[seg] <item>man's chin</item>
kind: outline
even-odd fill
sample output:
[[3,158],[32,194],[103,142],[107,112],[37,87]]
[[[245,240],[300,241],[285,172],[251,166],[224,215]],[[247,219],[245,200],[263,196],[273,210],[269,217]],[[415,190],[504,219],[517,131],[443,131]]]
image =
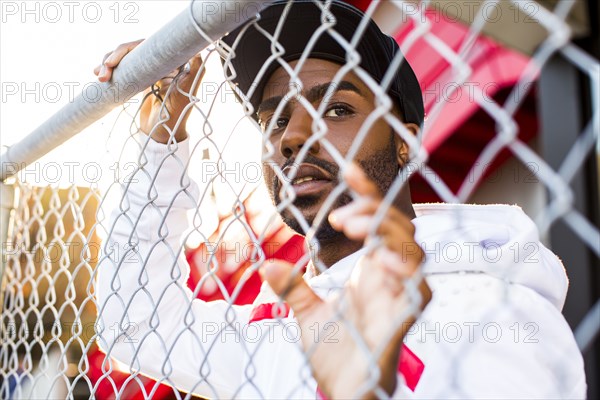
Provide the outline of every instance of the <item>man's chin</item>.
[[[316,239],[320,242],[329,242],[343,236],[341,232],[335,230],[325,218],[317,229],[315,235]],[[299,222],[297,220],[291,213],[285,212],[282,216],[284,223],[293,230],[302,236],[306,236],[306,233]],[[313,219],[306,219],[309,226],[313,225]]]
[[[295,199],[294,204],[302,214],[309,227],[313,226],[315,217],[322,206],[322,198],[316,197],[304,197]],[[330,224],[326,217],[317,228],[315,236],[320,242],[329,242],[338,238],[344,237],[343,233],[335,230]],[[304,236],[307,234],[290,210],[284,210],[281,215],[284,222],[292,229],[296,232]],[[348,193],[343,193],[336,201],[332,209],[336,209],[350,203],[352,199]]]

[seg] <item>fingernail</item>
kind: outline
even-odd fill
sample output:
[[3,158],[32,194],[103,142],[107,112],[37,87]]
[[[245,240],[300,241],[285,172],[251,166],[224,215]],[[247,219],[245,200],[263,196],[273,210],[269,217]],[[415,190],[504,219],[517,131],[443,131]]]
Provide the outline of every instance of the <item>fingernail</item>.
[[356,200],[353,201],[343,206],[337,208],[330,213],[335,214],[335,219],[340,220],[346,218],[348,213],[355,208],[356,204]]
[[106,72],[106,66],[103,64],[102,64],[100,69],[99,76],[100,77],[104,76]]
[[259,269],[259,273],[261,277],[263,280],[267,280],[273,274],[274,266],[275,262],[272,260],[266,260],[263,264]]
[[261,280],[266,280],[266,273],[264,265],[258,269],[258,270]]
[[354,165],[355,164],[351,162],[347,164],[344,171],[344,175],[346,176],[350,175],[353,171]]
[[344,176],[346,179],[350,179],[357,175],[358,175],[362,174],[360,169],[354,162],[350,162],[347,166],[344,172]]
[[339,219],[338,214],[336,211],[332,211],[329,215],[329,217],[328,218],[331,224],[337,224],[337,223]]

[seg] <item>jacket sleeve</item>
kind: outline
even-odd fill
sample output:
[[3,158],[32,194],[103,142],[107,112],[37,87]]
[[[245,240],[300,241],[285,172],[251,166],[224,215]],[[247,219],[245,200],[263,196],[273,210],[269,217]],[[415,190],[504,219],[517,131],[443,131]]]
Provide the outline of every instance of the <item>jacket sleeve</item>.
[[244,366],[249,350],[239,333],[249,317],[249,306],[232,306],[224,301],[204,302],[197,299],[186,284],[189,274],[189,267],[183,253],[183,236],[188,225],[187,211],[196,209],[198,202],[198,188],[189,178],[186,171],[189,155],[189,141],[167,146],[148,140],[140,160],[141,168],[130,177],[130,182],[122,184],[123,191],[118,205],[113,208],[108,221],[104,226],[108,236],[103,245],[103,255],[99,262],[96,289],[98,311],[97,326],[98,343],[107,355],[116,359],[131,373],[139,372],[181,389],[209,397],[225,398],[234,396],[244,380]]
[[419,398],[503,398],[570,399],[585,398],[586,386],[583,359],[572,332],[561,313],[568,285],[565,269],[557,256],[541,244],[535,223],[517,207],[501,205],[425,205],[426,216],[418,218],[417,234],[421,231],[421,243],[428,256],[423,268],[434,297],[405,336],[409,347],[426,365],[414,393]]
[[568,325],[559,311],[547,300],[531,289],[519,284],[512,284],[485,274],[437,274],[429,277],[428,281],[434,289],[433,299],[423,314],[407,334],[408,346],[417,353],[425,364],[425,369],[415,392],[417,398],[501,398],[505,399],[546,398],[583,399],[586,395],[586,385],[582,357]]

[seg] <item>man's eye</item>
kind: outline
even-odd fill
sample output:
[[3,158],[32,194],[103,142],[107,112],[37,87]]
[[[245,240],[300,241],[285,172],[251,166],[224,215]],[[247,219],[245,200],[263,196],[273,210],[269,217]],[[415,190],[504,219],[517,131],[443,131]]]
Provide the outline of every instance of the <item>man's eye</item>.
[[325,112],[324,117],[340,117],[352,114],[351,110],[346,106],[342,105],[335,105],[331,107]]
[[288,123],[288,119],[283,117],[281,117],[276,120],[275,127],[273,128],[280,129],[286,127]]
[[[287,127],[288,119],[283,117],[280,117],[275,120],[275,124],[273,127],[273,129],[279,129]],[[265,130],[268,128],[271,123],[271,118],[269,118],[265,124]]]
[[[275,122],[273,129],[276,130],[281,129],[286,127],[288,123],[288,118],[283,117],[279,117]],[[266,132],[267,128],[270,126],[272,119],[270,118],[265,121],[260,123],[262,124],[261,125],[263,132]]]

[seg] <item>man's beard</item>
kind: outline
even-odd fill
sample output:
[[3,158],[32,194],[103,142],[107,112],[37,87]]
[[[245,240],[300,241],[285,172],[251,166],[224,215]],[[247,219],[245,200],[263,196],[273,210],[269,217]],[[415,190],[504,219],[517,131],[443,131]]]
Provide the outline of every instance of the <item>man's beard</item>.
[[[386,193],[398,175],[399,169],[395,154],[395,148],[392,141],[389,149],[378,151],[370,157],[358,162],[367,175],[378,187],[382,195]],[[329,242],[344,236],[342,232],[336,231],[325,216],[316,230],[315,237],[321,242]],[[331,176],[336,187],[339,183],[339,166],[334,163],[328,162],[307,154],[301,163],[313,164],[328,172]],[[316,205],[320,201],[324,202],[326,195],[318,194],[313,196],[303,196],[294,200],[293,205],[300,210]],[[286,209],[281,211],[281,217],[288,226],[301,235],[307,234],[290,210]],[[281,203],[280,197],[281,183],[275,175],[268,188],[275,206]],[[333,203],[332,210],[342,207],[353,201],[352,197],[348,191],[344,191]],[[296,163],[295,159],[288,159],[281,169]],[[309,226],[313,225],[313,217],[308,217],[307,222]]]

